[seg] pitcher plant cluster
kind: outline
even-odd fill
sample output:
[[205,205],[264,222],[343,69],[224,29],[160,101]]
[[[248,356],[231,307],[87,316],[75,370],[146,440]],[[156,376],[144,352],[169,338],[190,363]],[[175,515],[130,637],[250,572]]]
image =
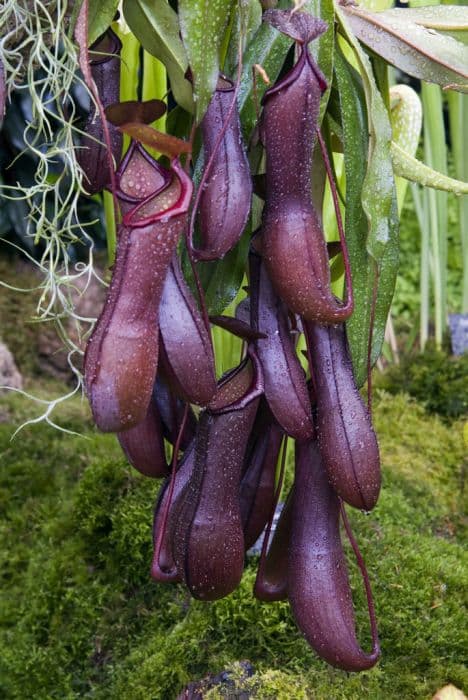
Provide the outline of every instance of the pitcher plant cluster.
[[[158,582],[181,582],[194,598],[210,602],[233,592],[242,578],[246,553],[266,528],[253,594],[262,601],[288,600],[296,623],[315,652],[331,665],[353,672],[371,668],[381,655],[369,578],[346,514],[346,506],[367,512],[376,506],[381,484],[379,450],[371,419],[371,370],[380,353],[398,266],[398,190],[405,186],[395,175],[441,189],[466,192],[466,184],[436,171],[414,159],[420,120],[410,146],[390,124],[402,115],[401,102],[420,103],[411,88],[388,88],[386,60],[414,76],[461,92],[467,88],[466,47],[436,24],[435,13],[393,10],[373,12],[351,4],[300,2],[263,11],[259,2],[178,2],[178,13],[167,2],[127,1],[120,8],[120,24],[111,26],[117,2],[98,12],[96,3],[85,1],[71,22],[82,80],[92,97],[87,123],[75,130],[73,156],[83,189],[91,196],[106,190],[112,272],[105,305],[88,338],[83,361],[83,383],[97,428],[116,434],[129,464],[146,476],[163,479],[154,512],[152,577]],[[354,551],[366,591],[372,641],[370,651],[363,650],[357,638],[341,525]],[[144,64],[144,99],[122,100],[122,74],[136,40],[159,61]],[[219,378],[212,337],[239,338],[240,360]],[[273,536],[272,522],[283,484],[288,441],[294,441],[295,477]],[[446,6],[452,28],[468,24],[465,11]],[[7,76],[0,93],[5,96],[13,83]],[[359,390],[367,382],[367,406]],[[360,42],[374,50],[371,60]],[[152,82],[148,64],[160,77]],[[424,42],[438,36],[429,50]],[[122,31],[123,17],[132,31]]]

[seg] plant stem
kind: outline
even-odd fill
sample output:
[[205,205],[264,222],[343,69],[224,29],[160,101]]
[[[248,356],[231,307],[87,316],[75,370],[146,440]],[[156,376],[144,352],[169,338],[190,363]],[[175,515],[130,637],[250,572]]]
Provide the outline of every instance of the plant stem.
[[[431,252],[431,263],[434,293],[434,308],[435,340],[437,347],[441,347],[447,320],[447,231],[448,223],[447,194],[426,187],[424,196],[427,203],[427,224],[430,230]],[[424,160],[427,165],[445,174],[447,173],[447,153],[445,132],[443,116],[443,99],[441,90],[439,86],[422,82],[421,88],[421,96],[423,108]],[[410,0],[410,7],[419,7],[425,5],[439,5],[438,0]]]
[[116,228],[115,213],[112,193],[104,190],[103,195],[103,202],[106,228],[108,259],[109,267],[113,264],[115,258],[116,244]]
[[[441,347],[447,319],[447,229],[448,222],[447,207],[447,193],[427,188],[425,192],[425,196],[428,203],[433,279],[434,285],[434,306],[435,340],[437,347]],[[447,173],[447,151],[445,141],[445,131],[443,117],[443,100],[440,87],[423,83],[421,91],[424,119],[424,147],[425,161],[427,165],[443,173]]]
[[427,342],[429,335],[430,301],[430,241],[427,202],[421,188],[416,183],[410,183],[416,213],[421,234],[420,275],[420,349],[423,350]]
[[[468,145],[468,96],[457,92],[449,91],[448,96],[451,141],[456,177],[461,180],[468,181],[468,160],[466,156]],[[459,197],[458,203],[459,211],[459,222],[462,254],[463,279],[461,313],[468,313],[468,197]]]

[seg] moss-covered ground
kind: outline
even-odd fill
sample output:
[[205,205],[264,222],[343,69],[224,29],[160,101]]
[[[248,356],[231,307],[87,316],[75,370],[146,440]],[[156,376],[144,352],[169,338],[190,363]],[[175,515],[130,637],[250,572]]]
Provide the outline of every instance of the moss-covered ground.
[[[248,682],[252,697],[262,699],[395,699],[428,698],[447,681],[467,690],[468,674],[464,662],[467,647],[465,598],[468,587],[468,554],[464,551],[463,490],[466,463],[463,451],[462,420],[444,424],[408,397],[377,392],[374,417],[383,456],[384,486],[378,506],[370,515],[352,514],[355,530],[367,562],[373,584],[382,645],[382,660],[374,670],[354,676],[336,670],[317,659],[297,632],[287,604],[260,604],[251,595],[256,563],[250,560],[238,592],[212,605],[190,600],[181,586],[156,585],[149,578],[152,508],[159,485],[135,473],[125,464],[114,436],[97,434],[90,423],[86,408],[78,399],[61,407],[60,422],[64,427],[82,432],[84,437],[69,436],[42,425],[27,428],[10,442],[11,430],[34,410],[21,396],[2,399],[2,415],[10,420],[0,425],[1,590],[0,597],[0,698],[9,699],[94,698],[98,700],[164,700],[174,698],[187,682],[220,671],[242,659],[249,659],[257,672]],[[368,632],[361,581],[354,571],[355,596],[363,644]],[[219,697],[219,690],[212,690],[207,697]]]

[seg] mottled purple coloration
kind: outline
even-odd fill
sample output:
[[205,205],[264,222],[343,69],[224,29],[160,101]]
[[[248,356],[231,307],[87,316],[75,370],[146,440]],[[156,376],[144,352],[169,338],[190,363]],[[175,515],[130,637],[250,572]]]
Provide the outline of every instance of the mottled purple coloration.
[[[110,183],[109,159],[104,137],[104,131],[102,121],[92,101],[90,111],[83,131],[88,135],[83,137],[80,147],[76,151],[77,160],[84,173],[84,179],[83,184],[87,192],[91,195],[101,191]],[[120,53],[122,46],[120,40],[112,30],[108,29],[93,45],[89,51],[91,73],[97,89],[103,108],[119,100],[120,82]],[[119,164],[122,148],[122,135],[113,125],[109,123],[109,131],[112,155],[115,162]],[[95,52],[102,52],[102,56]]]
[[145,419],[134,427],[122,432],[117,433],[118,440],[129,462],[133,467],[146,476],[160,478],[168,475],[168,467],[165,455],[162,421],[156,403],[153,398],[149,404]]
[[188,402],[204,406],[213,398],[217,390],[213,350],[210,336],[195,300],[184,278],[177,255],[174,253],[164,284],[159,311],[159,321],[161,345],[164,350],[164,364],[168,380],[175,393]]
[[240,120],[237,105],[233,108],[228,125],[218,145],[218,140],[231,108],[235,95],[233,82],[225,78],[220,78],[215,92],[201,123],[205,166],[215,152],[209,174],[201,194],[198,215],[201,237],[201,246],[193,252],[196,258],[202,260],[211,260],[223,257],[238,241],[245,227],[250,210],[252,193],[252,184],[249,165],[242,140]]
[[296,470],[294,486],[292,525],[289,552],[288,579],[288,594],[293,614],[299,628],[318,655],[332,665],[347,671],[359,671],[371,668],[377,662],[380,652],[377,640],[371,653],[364,652],[360,646],[356,636],[353,605],[346,564],[339,530],[340,510],[339,498],[329,484],[326,472],[323,466],[317,442],[311,441],[306,443],[296,443]]
[[[173,539],[180,499],[187,484],[192,474],[195,462],[195,441],[193,440],[183,456],[178,466],[165,530],[162,532],[166,510],[170,493],[170,477],[165,481],[159,493],[154,513],[153,526],[153,543],[154,551],[151,569],[151,575],[157,582],[179,582],[183,580],[176,567],[172,552]],[[162,538],[158,557],[158,538]]]
[[87,345],[84,364],[85,386],[97,426],[104,431],[119,432],[144,421],[154,385],[158,360],[158,313],[165,277],[178,240],[187,223],[187,213],[192,191],[192,183],[178,162],[172,163],[173,177],[171,184],[155,197],[150,197],[125,215],[119,234],[115,266],[105,306]]
[[291,490],[283,507],[274,533],[265,556],[260,559],[254,589],[254,594],[257,599],[267,602],[286,600],[288,593],[288,565],[289,547],[291,534],[293,490]]
[[177,564],[192,595],[202,600],[215,600],[231,593],[240,582],[244,564],[244,542],[239,499],[239,483],[246,444],[256,411],[257,399],[242,410],[216,415],[206,412],[201,416],[197,435],[195,467],[192,478],[187,486],[184,504],[178,515],[174,552]]
[[[254,381],[253,390],[248,389],[244,397],[244,408],[216,413],[207,409],[200,417],[195,446],[195,465],[191,478],[184,491],[183,501],[177,515],[173,552],[177,567],[192,595],[203,600],[215,600],[231,593],[238,585],[242,576],[244,561],[244,540],[239,497],[240,480],[246,448],[259,403]],[[244,385],[235,374],[232,379],[236,386]]]
[[256,340],[255,345],[263,372],[266,398],[273,414],[285,432],[295,438],[304,440],[312,437],[314,432],[311,413],[311,407],[304,372],[297,357],[293,340],[290,331],[287,308],[273,289],[264,265],[260,257],[253,250],[250,254],[250,308],[252,328],[266,334],[266,338]]
[[312,362],[317,411],[317,431],[321,453],[331,485],[346,503],[360,509],[369,510],[375,506],[379,495],[381,482],[379,448],[368,411],[355,384],[344,324],[326,327],[306,322],[305,327],[309,342],[309,348]]
[[[348,301],[345,305],[338,301],[331,292],[329,262],[326,245],[320,222],[311,200],[311,178],[312,158],[318,120],[321,94],[326,87],[325,79],[311,57],[307,45],[302,43],[310,38],[306,23],[298,61],[294,67],[264,95],[261,132],[266,151],[266,198],[262,223],[262,253],[272,282],[278,294],[292,311],[310,320],[331,323],[346,319],[352,313],[352,302]],[[315,21],[314,37],[325,31],[325,23]],[[284,31],[283,13],[276,15],[273,11],[267,17],[281,17],[278,27]],[[301,29],[296,25],[295,33]]]

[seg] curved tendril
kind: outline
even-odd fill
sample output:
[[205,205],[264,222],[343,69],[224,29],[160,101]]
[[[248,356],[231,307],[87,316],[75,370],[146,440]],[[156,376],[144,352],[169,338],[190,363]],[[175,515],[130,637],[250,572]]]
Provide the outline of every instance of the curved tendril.
[[380,650],[380,645],[379,641],[375,611],[370,583],[368,574],[364,560],[357,543],[352,532],[348,517],[343,502],[340,498],[340,510],[343,523],[346,533],[355,555],[357,564],[360,570],[365,588],[370,623],[372,643],[372,654],[378,654]]
[[345,310],[352,310],[354,307],[354,301],[351,269],[340,208],[336,187],[327,150],[320,130],[318,127],[316,131],[329,182],[333,200],[341,246],[345,270],[346,288],[346,294],[347,298],[344,307]]
[[379,281],[379,272],[377,264],[374,260],[375,276],[372,293],[372,297],[370,317],[368,342],[367,351],[367,404],[370,417],[372,418],[372,346],[377,298],[378,285]]

